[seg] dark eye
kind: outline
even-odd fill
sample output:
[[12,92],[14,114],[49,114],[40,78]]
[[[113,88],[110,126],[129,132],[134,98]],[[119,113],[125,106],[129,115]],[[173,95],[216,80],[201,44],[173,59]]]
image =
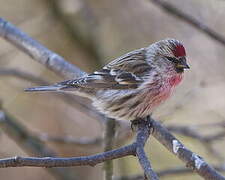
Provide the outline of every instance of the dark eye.
[[176,58],[174,57],[166,57],[168,60],[174,63],[178,63],[180,61]]

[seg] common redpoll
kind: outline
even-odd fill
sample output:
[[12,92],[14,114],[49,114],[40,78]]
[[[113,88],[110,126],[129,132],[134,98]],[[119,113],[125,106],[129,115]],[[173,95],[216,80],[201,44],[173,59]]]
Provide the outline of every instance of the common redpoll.
[[93,101],[93,105],[102,113],[108,117],[120,120],[132,120],[144,118],[151,114],[155,108],[159,106],[163,102],[170,96],[175,86],[176,86],[182,81],[184,69],[190,69],[186,62],[186,55],[184,46],[177,40],[173,39],[166,39],[155,43],[147,47],[132,51],[114,60],[105,66],[100,70],[81,78],[60,82],[51,86],[45,86],[29,88],[25,91],[71,91],[77,95],[89,98]]

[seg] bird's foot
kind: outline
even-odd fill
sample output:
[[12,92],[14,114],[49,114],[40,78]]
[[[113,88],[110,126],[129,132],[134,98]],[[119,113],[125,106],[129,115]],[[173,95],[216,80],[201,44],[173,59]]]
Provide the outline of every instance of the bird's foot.
[[152,132],[153,131],[153,127],[152,122],[151,115],[150,115],[145,118],[141,119],[141,118],[133,120],[131,120],[131,127],[132,131],[136,131],[138,126],[141,124],[145,125],[143,126],[148,126],[149,130]]
[[137,126],[142,123],[143,119],[134,119],[136,120],[131,120],[131,127],[132,131],[136,131],[137,130]]

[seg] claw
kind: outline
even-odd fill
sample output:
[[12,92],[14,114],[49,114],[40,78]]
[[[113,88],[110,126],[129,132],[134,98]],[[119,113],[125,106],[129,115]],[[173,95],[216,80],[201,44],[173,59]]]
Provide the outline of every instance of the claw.
[[131,127],[132,131],[135,131],[135,127],[143,121],[142,119],[134,119],[136,120],[131,120]]

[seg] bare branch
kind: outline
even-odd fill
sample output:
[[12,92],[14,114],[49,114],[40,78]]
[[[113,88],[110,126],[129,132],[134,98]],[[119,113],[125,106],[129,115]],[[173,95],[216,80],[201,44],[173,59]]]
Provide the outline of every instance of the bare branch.
[[23,147],[26,151],[32,154],[44,156],[55,156],[56,154],[51,150],[45,146],[35,137],[30,134],[25,127],[14,118],[10,115],[4,111],[0,111],[2,115],[2,117],[0,120],[0,124],[1,128],[6,134],[17,142],[19,146]]
[[45,133],[41,133],[43,134],[36,135],[41,141],[46,142],[50,142],[66,144],[80,146],[101,145],[102,143],[102,138],[99,137],[95,138],[91,138],[85,137],[77,138],[70,136],[62,136],[64,137],[58,136],[51,136]]
[[[176,168],[169,169],[158,171],[157,172],[158,176],[161,177],[169,176],[174,175],[180,175],[193,173],[193,171],[192,170],[185,167],[178,167]],[[143,180],[143,175],[135,175],[131,176],[128,176],[114,177],[113,180]],[[221,172],[225,172],[225,167],[222,163],[222,165],[213,166],[217,171]]]
[[[47,147],[40,141],[29,133],[24,126],[23,126],[15,119],[7,113],[0,111],[0,126],[2,130],[20,146],[24,151],[29,153],[30,155],[51,156],[55,156],[56,154],[54,151]],[[47,169],[47,171],[53,175],[56,179],[65,180],[75,180],[74,175],[75,175],[74,171],[67,169],[57,168],[59,169]]]
[[[130,155],[138,155],[139,161],[145,172],[146,177],[149,179],[153,178],[157,179],[157,175],[152,170],[150,163],[147,159],[146,155],[143,149],[145,143],[149,136],[150,130],[148,124],[146,127],[146,121],[143,120],[141,124],[139,125],[136,142],[130,145],[122,147],[121,148],[91,156],[68,158],[53,158],[49,157],[43,158],[29,158],[21,157],[2,159],[0,161],[0,168],[11,167],[31,166],[42,167],[62,167],[73,166],[90,165],[92,166],[105,161]],[[19,48],[39,62],[45,65],[54,71],[69,78],[74,77],[78,77],[86,74],[78,68],[68,63],[61,57],[55,54],[44,47],[34,40],[29,37],[11,24],[0,18],[0,36],[1,36]],[[157,121],[151,120],[152,127],[154,130],[152,134],[156,139],[185,163],[187,167],[189,167],[195,171],[206,180],[225,180],[225,178],[221,175],[213,168],[208,164],[200,157],[186,148],[183,144],[172,135],[170,134],[168,130],[160,125]]]
[[[9,158],[0,160],[0,167],[2,168],[6,167],[25,166],[48,167],[61,167],[74,166],[89,165],[93,166],[97,164],[105,161],[130,155],[137,155],[142,166],[148,179],[154,177],[150,164],[147,162],[146,157],[142,149],[145,143],[148,138],[150,132],[149,125],[146,126],[146,121],[142,121],[145,122],[139,125],[137,137],[136,142],[130,145],[114,150],[102,153],[95,155],[83,157],[67,158],[22,158],[24,157]],[[213,168],[209,165],[199,156],[189,150],[182,144],[172,135],[170,134],[168,130],[161,126],[157,121],[151,120],[152,127],[154,128],[153,134],[156,139],[161,143],[170,151],[180,158],[186,165],[195,171],[206,180],[214,179],[217,180],[224,180],[225,178],[221,175]]]
[[143,175],[133,175],[129,176],[119,176],[121,177],[117,176],[119,177],[114,177],[113,180],[143,180],[144,179]]
[[200,31],[204,33],[210,37],[218,42],[220,42],[224,47],[225,45],[225,37],[223,37],[223,36],[212,29],[205,24],[204,24],[198,20],[196,18],[181,11],[176,7],[167,1],[161,0],[149,0],[153,3],[159,7],[163,10],[174,16],[175,16],[185,22],[191,25]]
[[[61,97],[65,102],[71,105],[93,118],[99,121],[100,122],[105,122],[105,118],[97,112],[93,110],[93,108],[88,104],[84,102],[81,98],[70,94],[62,93],[52,93],[53,95],[57,95],[57,97]],[[26,80],[39,85],[45,85],[49,84],[49,83],[41,78],[34,75],[30,73],[15,69],[9,68],[0,68],[0,76],[13,76],[17,78],[19,78],[23,80]]]
[[[94,34],[97,22],[95,17],[90,8],[85,1],[78,1],[81,5],[81,10],[79,11],[82,13],[76,16],[74,13],[72,17],[70,13],[70,15],[66,15],[61,7],[59,2],[54,0],[49,0],[45,2],[47,2],[53,15],[55,16],[56,20],[61,22],[62,23],[64,28],[70,36],[70,40],[71,38],[75,44],[76,42],[79,46],[81,48],[90,56],[91,56],[91,61],[90,62],[94,67],[99,68],[101,64],[101,55],[99,52],[99,43],[98,43],[96,38],[96,34]],[[80,22],[83,22],[86,28],[82,28],[79,26]],[[85,32],[84,34],[84,29],[85,29],[86,34]]]
[[[114,144],[114,140],[116,129],[116,121],[114,119],[108,118],[107,118],[105,126],[107,127],[105,127],[104,142],[104,150],[105,152],[113,149]],[[107,180],[112,180],[113,174],[113,162],[111,161],[106,161],[104,164],[104,179]]]
[[157,180],[159,179],[157,175],[153,170],[151,166],[150,162],[147,157],[145,153],[144,148],[146,142],[149,137],[151,129],[151,119],[148,120],[150,121],[147,121],[139,125],[138,133],[137,136],[136,140],[137,144],[137,148],[136,152],[139,162],[144,170],[145,176],[150,180]]
[[153,127],[154,127],[153,136],[171,152],[174,154],[186,164],[186,166],[191,168],[192,169],[205,179],[208,180],[214,179],[219,180],[225,180],[225,178],[216,171],[216,170],[203,160],[203,158],[192,152],[188,149],[178,140],[171,134],[170,134],[168,130],[155,121],[152,121]]
[[99,163],[114,159],[119,158],[130,155],[137,155],[140,163],[143,168],[146,175],[149,180],[158,180],[157,176],[152,169],[143,149],[146,141],[148,139],[150,132],[150,126],[149,126],[145,124],[150,122],[149,120],[148,122],[144,120],[139,124],[136,142],[132,144],[113,150],[94,155],[81,157],[65,158],[60,158],[46,157],[42,158],[30,157],[18,157],[2,159],[0,161],[0,168],[13,167],[31,166],[38,167],[60,167],[77,166],[81,166],[88,165],[93,166]]
[[35,60],[44,65],[58,74],[60,74],[65,77],[70,78],[76,78],[84,75],[86,73],[82,71],[77,67],[69,63],[62,58],[62,57],[55,53],[49,50],[38,42],[19,30],[17,27],[1,18],[0,19],[0,36],[10,42],[18,48],[27,54]]
[[79,157],[67,158],[60,158],[46,157],[42,158],[30,157],[18,157],[2,159],[0,161],[0,168],[13,167],[31,166],[38,167],[58,167],[79,166],[86,166],[84,165],[94,166],[99,163],[101,163],[105,161],[114,159],[119,158],[130,155],[135,155],[135,151],[136,145],[134,144],[130,144],[132,145],[125,146],[121,148],[106,152],[90,156]]
[[[171,169],[170,169],[158,171],[158,175],[161,177],[168,176],[168,175],[172,175],[185,174],[192,173],[194,172],[190,169],[185,168],[187,167],[179,167]],[[224,165],[220,165],[216,166],[213,166],[213,168],[220,172],[221,172],[225,171],[225,169]]]
[[47,85],[48,83],[44,80],[29,73],[24,72],[17,69],[7,68],[0,68],[0,76],[12,76],[23,79],[29,81],[30,81],[37,84]]
[[191,137],[205,143],[211,143],[213,141],[220,140],[225,137],[225,132],[219,132],[213,135],[204,136],[199,133],[200,132],[195,130],[191,127],[187,126],[167,126],[167,128],[168,130],[173,132],[176,133],[190,137]]
[[[200,141],[200,143],[202,143],[208,151],[210,153],[215,157],[220,160],[224,159],[220,154],[220,153],[216,151],[217,150],[213,148],[213,142],[223,139],[225,136],[225,131],[220,132],[210,135],[204,135],[200,134],[198,129],[197,128],[196,130],[196,126],[167,126],[167,128],[168,130],[176,133],[182,135],[193,138],[194,139]],[[225,122],[219,122],[221,123],[217,123],[211,124],[211,127],[215,127],[219,125],[217,124],[223,125],[221,124]],[[199,124],[198,127],[199,128],[206,125],[202,124],[204,125],[200,126]]]

